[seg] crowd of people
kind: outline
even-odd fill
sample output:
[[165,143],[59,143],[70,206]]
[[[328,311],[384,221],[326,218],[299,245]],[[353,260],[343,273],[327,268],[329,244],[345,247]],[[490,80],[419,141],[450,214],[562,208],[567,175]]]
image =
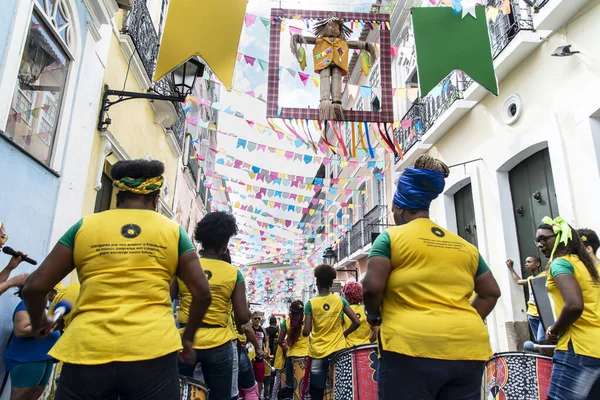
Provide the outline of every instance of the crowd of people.
[[[156,212],[165,167],[158,161],[120,161],[110,170],[117,192],[117,208],[82,218],[63,235],[35,273],[8,277],[26,254],[18,253],[0,273],[0,294],[14,285],[22,299],[13,312],[13,329],[4,358],[11,384],[11,400],[37,399],[48,385],[57,385],[54,399],[142,399],[173,400],[182,398],[181,384],[199,388],[209,400],[301,399],[306,395],[314,400],[331,399],[332,359],[346,350],[376,343],[379,358],[374,376],[380,399],[480,400],[482,375],[492,354],[486,321],[501,295],[496,279],[476,247],[429,219],[430,203],[443,192],[449,168],[442,162],[424,154],[400,175],[393,203],[395,225],[378,236],[369,253],[366,275],[362,283],[346,282],[340,296],[331,290],[338,274],[332,265],[322,264],[313,270],[318,293],[307,301],[293,300],[286,316],[266,316],[259,305],[250,305],[243,273],[232,262],[227,245],[238,229],[234,216],[223,212],[210,212],[195,225],[194,238],[202,250],[198,253],[183,227]],[[597,234],[589,229],[574,230],[563,218],[545,218],[532,239],[548,262],[546,266],[536,254],[524,259],[529,278],[515,273],[512,259],[505,262],[515,283],[529,287],[527,318],[534,340],[556,345],[549,396],[551,400],[600,399],[600,290],[597,252],[600,244]],[[532,290],[532,279],[546,275],[549,296],[554,306],[555,320],[550,327],[543,325]],[[52,318],[59,300],[72,302],[73,310],[62,318]],[[75,270],[78,282],[65,287],[60,283]],[[5,228],[0,222],[0,247],[9,239]],[[173,302],[179,305],[174,315]]]

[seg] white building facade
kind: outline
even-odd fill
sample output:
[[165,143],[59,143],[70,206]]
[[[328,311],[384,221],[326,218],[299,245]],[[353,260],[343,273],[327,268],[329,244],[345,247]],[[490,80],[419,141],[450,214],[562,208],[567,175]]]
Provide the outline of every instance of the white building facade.
[[[561,216],[576,228],[600,229],[600,219],[594,207],[594,199],[600,195],[600,96],[600,45],[596,39],[600,34],[600,6],[597,2],[580,0],[557,0],[539,1],[534,11],[523,1],[511,0],[511,14],[500,14],[495,22],[488,21],[496,74],[500,85],[500,95],[495,98],[461,72],[453,72],[430,94],[423,99],[407,97],[405,104],[399,103],[397,112],[405,111],[403,120],[413,120],[410,129],[398,129],[395,134],[405,151],[404,159],[395,163],[395,178],[421,154],[428,153],[452,166],[444,194],[432,204],[431,217],[438,223],[456,232],[475,245],[488,263],[501,287],[502,296],[488,321],[494,351],[516,350],[529,338],[523,289],[515,284],[505,265],[505,260],[513,259],[518,270],[524,269],[523,262],[528,255],[539,255],[534,243],[536,229],[544,216]],[[399,33],[393,45],[400,46],[394,65],[396,86],[410,88],[418,85],[414,64],[414,47],[409,18],[402,10],[421,1],[398,1],[392,24]],[[581,53],[562,58],[551,56],[558,47],[567,45]]]

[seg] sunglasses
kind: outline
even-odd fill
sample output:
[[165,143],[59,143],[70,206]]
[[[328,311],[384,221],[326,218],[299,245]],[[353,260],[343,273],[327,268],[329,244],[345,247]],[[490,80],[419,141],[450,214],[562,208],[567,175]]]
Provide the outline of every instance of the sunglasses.
[[260,318],[253,318],[253,320],[260,320]]
[[549,239],[556,236],[557,235],[552,235],[548,236],[541,236],[535,239],[534,241],[536,245],[541,244],[546,244]]

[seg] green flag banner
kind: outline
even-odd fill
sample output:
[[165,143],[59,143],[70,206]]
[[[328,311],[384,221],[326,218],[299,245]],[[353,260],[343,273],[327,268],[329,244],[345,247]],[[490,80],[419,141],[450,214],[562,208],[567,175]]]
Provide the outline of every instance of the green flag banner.
[[486,16],[485,7],[477,5],[476,10],[477,19],[468,14],[463,18],[460,13],[456,15],[452,7],[418,7],[412,8],[412,14],[416,51],[418,73],[421,97],[425,96],[447,76],[453,71],[457,69],[461,70],[493,94],[498,96],[498,85],[494,69]]

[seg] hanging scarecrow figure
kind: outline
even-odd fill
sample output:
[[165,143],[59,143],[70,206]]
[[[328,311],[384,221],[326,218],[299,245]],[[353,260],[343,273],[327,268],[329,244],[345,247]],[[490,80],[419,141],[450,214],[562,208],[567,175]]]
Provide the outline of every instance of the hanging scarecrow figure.
[[319,111],[321,120],[344,120],[344,115],[342,104],[342,76],[346,76],[348,72],[348,59],[349,49],[361,49],[361,61],[363,73],[368,76],[370,67],[376,59],[375,46],[366,42],[358,41],[347,42],[353,31],[345,25],[343,20],[330,14],[329,18],[320,21],[314,26],[313,31],[316,37],[306,37],[296,34],[291,37],[291,48],[292,52],[299,62],[303,71],[306,66],[306,51],[304,45],[311,44],[315,45],[313,53],[315,71],[320,74],[320,106]]

